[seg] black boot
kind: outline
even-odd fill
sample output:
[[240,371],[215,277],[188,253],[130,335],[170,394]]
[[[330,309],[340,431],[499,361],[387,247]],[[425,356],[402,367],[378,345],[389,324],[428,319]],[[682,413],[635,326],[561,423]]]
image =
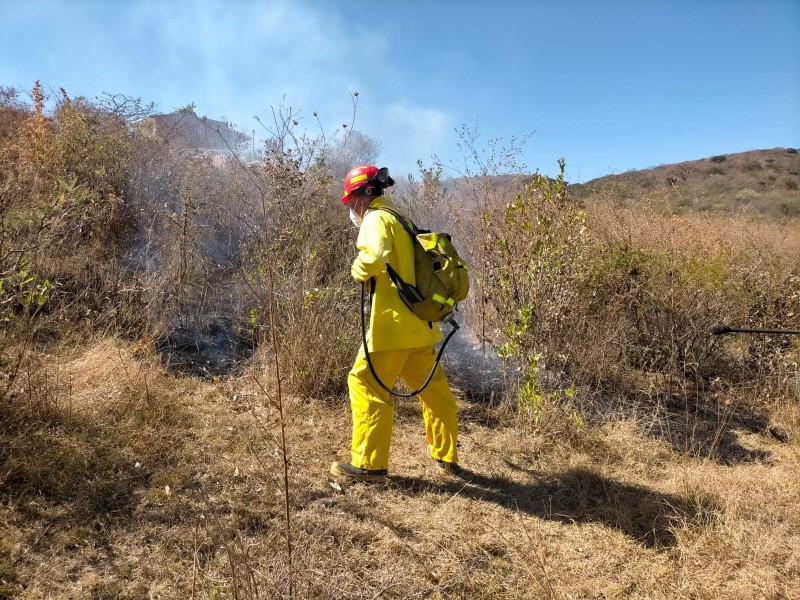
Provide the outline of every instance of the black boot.
[[338,478],[363,481],[385,481],[389,472],[385,469],[370,470],[354,467],[351,463],[339,462],[333,462],[330,468],[330,474]]

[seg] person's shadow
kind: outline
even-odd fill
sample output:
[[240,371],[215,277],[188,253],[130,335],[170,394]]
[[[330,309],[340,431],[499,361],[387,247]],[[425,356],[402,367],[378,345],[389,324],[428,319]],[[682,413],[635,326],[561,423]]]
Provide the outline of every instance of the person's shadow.
[[658,492],[642,486],[613,481],[585,468],[571,469],[557,476],[541,476],[508,463],[511,467],[528,474],[532,483],[518,483],[503,478],[486,476],[464,469],[460,477],[445,481],[433,481],[401,476],[391,476],[391,486],[396,486],[411,494],[434,491],[450,495],[457,494],[477,500],[493,502],[510,509],[543,518],[572,523],[598,523],[619,530],[646,547],[661,548],[674,546],[677,541],[675,529],[687,527],[701,527],[717,519],[721,509],[713,499],[698,497],[689,498]]

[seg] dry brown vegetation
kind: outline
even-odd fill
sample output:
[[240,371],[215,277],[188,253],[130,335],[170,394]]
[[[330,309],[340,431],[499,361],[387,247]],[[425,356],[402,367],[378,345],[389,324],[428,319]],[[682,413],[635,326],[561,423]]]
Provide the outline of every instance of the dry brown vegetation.
[[[29,106],[11,89],[0,93],[0,598],[800,598],[800,392],[797,339],[786,336],[717,338],[707,332],[714,323],[797,329],[800,312],[800,225],[795,221],[687,211],[670,201],[671,183],[639,192],[634,203],[576,203],[561,181],[518,175],[499,191],[490,181],[502,165],[478,164],[465,187],[447,189],[437,168],[423,169],[421,181],[396,192],[419,222],[449,227],[473,266],[475,289],[462,318],[471,334],[446,359],[460,399],[462,478],[438,479],[426,455],[419,406],[398,401],[390,483],[339,485],[327,477],[327,466],[349,446],[350,423],[344,381],[359,340],[357,294],[347,277],[353,237],[337,198],[341,172],[350,162],[374,158],[375,144],[360,138],[300,139],[292,125],[298,115],[278,111],[265,150],[246,161],[236,148],[223,166],[136,130],[130,119],[145,116],[139,102],[100,103],[60,94],[51,110],[38,86]],[[502,359],[475,345],[483,331]]]
[[683,212],[721,212],[727,214],[771,219],[794,218],[800,217],[800,155],[796,148],[776,148],[717,156],[602,177],[583,184],[573,186],[573,193],[589,202],[610,203],[621,205],[637,205],[643,197],[657,194],[674,209]]

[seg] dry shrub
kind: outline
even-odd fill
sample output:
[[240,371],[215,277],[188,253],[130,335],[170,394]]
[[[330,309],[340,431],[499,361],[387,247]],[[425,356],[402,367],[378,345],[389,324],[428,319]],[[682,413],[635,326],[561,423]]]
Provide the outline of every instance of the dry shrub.
[[338,396],[344,388],[346,371],[358,345],[356,288],[349,276],[349,266],[354,254],[353,232],[332,188],[324,153],[320,156],[315,143],[290,144],[289,129],[264,152],[259,170],[254,175],[258,192],[250,210],[243,215],[247,230],[254,232],[242,247],[243,263],[238,272],[252,298],[252,307],[247,315],[249,327],[257,337],[259,346],[268,347],[260,354],[264,367],[273,359],[277,348],[282,381],[289,391],[307,396]]
[[[616,311],[623,327],[630,332],[632,346],[625,350],[628,364],[639,369],[669,373],[694,379],[718,377],[739,378],[743,375],[781,371],[783,362],[779,356],[792,351],[791,338],[746,338],[733,342],[709,335],[709,327],[720,322],[752,327],[789,328],[800,305],[800,265],[797,260],[800,250],[800,234],[790,225],[767,224],[709,215],[674,216],[649,207],[646,219],[640,211],[607,208],[592,211],[589,216],[596,249],[594,267],[599,273],[593,289],[604,289],[603,306],[622,301]],[[624,296],[617,293],[623,281],[628,281],[630,292]],[[738,342],[749,346],[744,355],[732,349]]]
[[282,348],[285,353],[283,357],[287,379],[293,392],[308,397],[337,397],[346,390],[346,379],[345,375],[350,367],[360,340],[357,329],[359,296],[349,277],[349,273],[331,281],[326,288],[315,287],[304,292],[302,299],[298,297],[281,311]]
[[64,90],[51,115],[44,112],[44,95],[38,85],[34,90],[35,109],[27,117],[12,144],[18,157],[10,175],[16,183],[13,194],[6,198],[8,237],[15,238],[25,234],[29,236],[46,233],[47,250],[52,253],[71,254],[77,251],[87,253],[87,245],[98,251],[112,244],[127,227],[121,199],[125,192],[125,178],[129,152],[128,136],[124,121],[99,109],[84,99],[71,100]]
[[485,276],[479,280],[485,299],[486,336],[518,376],[518,384],[509,389],[522,430],[532,431],[531,449],[538,453],[565,443],[580,449],[586,426],[621,402],[634,410],[652,411],[657,426],[646,431],[669,442],[675,450],[727,462],[760,460],[761,454],[740,446],[733,430],[772,431],[769,417],[792,392],[798,378],[798,346],[790,336],[750,336],[723,338],[710,334],[711,326],[722,323],[746,327],[795,328],[800,306],[800,234],[793,224],[758,222],[735,217],[693,213],[675,216],[658,188],[636,206],[596,204],[586,208],[570,199],[563,181],[563,162],[560,176],[554,180],[540,175],[503,206],[486,203]]
[[0,311],[5,329],[17,327],[33,312],[41,315],[65,308],[62,319],[94,321],[97,317],[119,309],[119,290],[128,286],[122,285],[122,276],[113,261],[119,242],[130,228],[130,218],[123,201],[126,191],[126,172],[129,155],[128,133],[124,121],[83,99],[72,100],[63,90],[53,111],[45,112],[45,95],[38,82],[33,91],[34,106],[30,108],[16,102],[14,95],[6,94],[0,107],[4,127],[3,146],[0,156],[2,175],[0,205]]
[[[332,172],[341,169],[333,147],[324,139],[309,139],[296,134],[297,121],[293,112],[280,108],[275,111],[275,124],[263,149],[246,158],[233,148],[221,166],[184,152],[168,154],[167,160],[143,164],[137,175],[144,212],[150,215],[148,228],[139,237],[135,262],[149,265],[155,276],[154,288],[161,294],[160,340],[198,338],[193,332],[224,328],[231,346],[244,337],[247,345],[258,348],[254,369],[273,371],[277,351],[278,369],[270,379],[291,392],[311,396],[338,396],[343,389],[346,369],[358,345],[356,288],[349,278],[349,264],[354,253],[353,232],[338,200],[338,178],[334,189]],[[168,162],[178,163],[169,177],[160,175]],[[166,356],[176,356],[167,343],[161,345]],[[210,375],[209,370],[193,368],[191,374]],[[364,146],[364,136],[355,139]],[[375,151],[368,143],[364,151]],[[195,357],[202,367],[203,356]]]
[[519,363],[526,395],[538,395],[541,368],[561,372],[575,360],[578,339],[573,338],[575,333],[585,328],[587,313],[581,287],[585,276],[584,257],[587,251],[585,216],[580,207],[568,199],[564,179],[564,162],[560,161],[561,174],[555,181],[536,173],[531,183],[502,209],[488,212],[486,218],[488,231],[484,290],[487,300],[486,313],[491,324],[489,335],[500,356]]
[[[347,275],[354,250],[347,214],[340,209],[331,173],[338,170],[346,143],[297,136],[295,114],[279,111],[270,138],[260,152],[245,157],[234,147],[222,161],[158,138],[130,123],[131,117],[145,115],[138,102],[72,100],[63,90],[52,111],[46,108],[47,96],[37,83],[32,108],[20,103],[15,92],[4,88],[0,100],[0,159],[3,169],[0,229],[0,309],[8,343],[24,338],[33,344],[62,339],[75,332],[121,334],[133,340],[143,335],[155,340],[165,362],[184,375],[216,376],[236,369],[256,347],[275,336],[288,389],[310,395],[336,396],[343,390],[345,369],[357,347],[357,297]],[[355,136],[357,153],[377,151],[367,138]],[[269,359],[275,348],[259,354]]]
[[523,365],[549,368],[579,384],[614,384],[628,370],[656,372],[697,381],[733,376],[778,373],[792,347],[785,339],[753,340],[755,346],[743,360],[723,341],[709,334],[710,325],[721,322],[772,328],[788,327],[800,309],[798,250],[800,237],[792,227],[751,224],[724,218],[697,215],[678,217],[656,211],[605,206],[587,213],[569,200],[561,183],[538,176],[502,213],[489,216],[494,245],[487,285],[495,342],[502,355],[515,358]]

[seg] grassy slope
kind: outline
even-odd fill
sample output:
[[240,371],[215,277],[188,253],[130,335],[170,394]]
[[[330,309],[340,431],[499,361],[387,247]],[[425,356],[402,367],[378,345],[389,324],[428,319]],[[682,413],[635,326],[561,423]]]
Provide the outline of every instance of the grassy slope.
[[[668,406],[639,406],[585,429],[571,441],[543,441],[522,430],[503,410],[461,401],[462,461],[472,472],[469,480],[437,480],[426,459],[419,406],[407,400],[398,404],[390,485],[333,487],[326,474],[330,460],[343,456],[349,440],[349,413],[344,403],[327,404],[290,398],[287,423],[291,450],[291,505],[295,569],[292,576],[297,597],[348,598],[800,598],[800,413],[796,398],[768,418],[789,436],[781,443],[757,420],[725,419]],[[43,598],[285,598],[287,577],[277,415],[249,376],[212,383],[175,379],[164,374],[153,357],[133,358],[131,346],[108,339],[77,355],[50,356],[38,373],[60,374],[48,397],[51,410],[14,444],[28,444],[28,460],[0,478],[4,500],[0,508],[0,597]],[[726,440],[715,459],[685,453],[669,431],[689,419],[693,436]]]
[[750,214],[774,217],[800,217],[800,154],[793,149],[776,148],[768,150],[758,150],[667,165],[602,177],[583,184],[570,186],[574,194],[590,202],[608,200],[618,203],[635,205],[641,198],[656,195],[678,209],[720,211],[730,214]]

